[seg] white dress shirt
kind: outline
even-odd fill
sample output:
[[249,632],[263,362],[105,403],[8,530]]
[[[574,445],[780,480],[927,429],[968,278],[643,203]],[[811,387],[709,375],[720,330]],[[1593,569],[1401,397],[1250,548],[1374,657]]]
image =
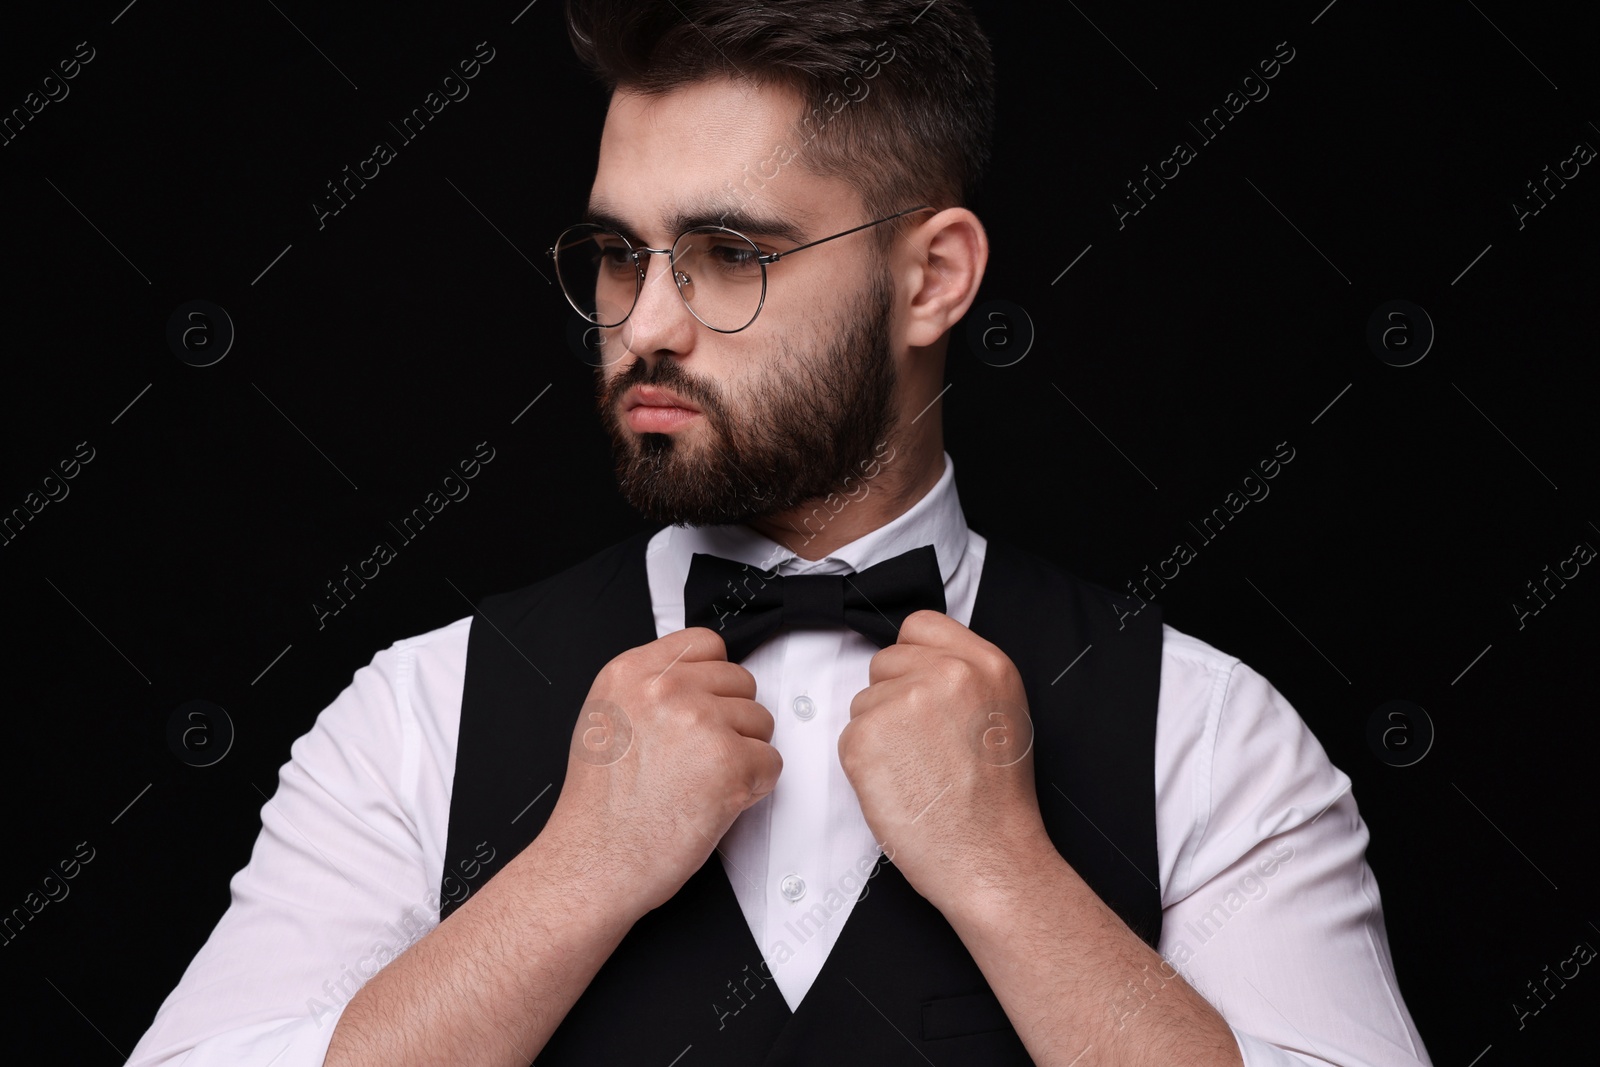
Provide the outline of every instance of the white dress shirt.
[[[1384,1067],[1431,1063],[1398,990],[1375,880],[1363,857],[1368,838],[1349,785],[1289,703],[1259,673],[1204,642],[1164,626],[1155,742],[1156,827],[1163,924],[1159,950],[1228,1021],[1247,1067]],[[319,1067],[340,1013],[361,982],[437,924],[470,617],[380,651],[292,747],[248,864],[231,881],[232,903],[136,1047],[128,1065]],[[853,631],[781,631],[742,661],[757,680],[757,700],[773,714],[784,770],[773,793],[741,814],[719,844],[719,854],[753,936],[791,1010],[804,998],[856,902],[860,878],[880,853],[838,759],[836,743],[877,646]],[[950,618],[969,624],[987,543],[965,526],[948,454],[942,478],[910,511],[819,561],[805,561],[744,526],[664,528],[648,543],[647,568],[658,637],[684,626],[683,588],[692,552],[708,552],[786,574],[853,572],[927,543],[935,546]],[[1125,1011],[1137,1011],[1150,996],[1129,990]]]

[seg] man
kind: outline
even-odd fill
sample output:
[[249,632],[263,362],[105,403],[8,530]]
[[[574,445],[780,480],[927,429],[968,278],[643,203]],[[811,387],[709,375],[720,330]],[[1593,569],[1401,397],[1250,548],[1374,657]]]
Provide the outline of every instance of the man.
[[564,293],[596,333],[599,411],[613,438],[624,496],[666,526],[380,654],[296,744],[230,908],[134,1053],[131,1063],[389,1064],[666,1063],[1415,1064],[1429,1061],[1400,997],[1349,780],[1332,766],[1292,708],[1255,671],[1110,594],[968,530],[943,445],[939,401],[948,333],[973,303],[987,259],[987,235],[966,204],[986,160],[993,92],[988,45],[957,2],[573,2],[568,13],[573,43],[613,89],[586,218],[550,249]]

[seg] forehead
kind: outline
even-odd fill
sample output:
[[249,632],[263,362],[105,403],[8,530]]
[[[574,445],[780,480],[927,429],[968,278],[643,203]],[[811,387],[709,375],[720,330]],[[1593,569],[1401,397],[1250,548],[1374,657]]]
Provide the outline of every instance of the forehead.
[[813,174],[803,163],[803,149],[795,128],[805,100],[791,88],[718,78],[696,82],[664,94],[646,95],[620,88],[613,94],[602,135],[596,174],[589,207],[626,222],[642,236],[662,241],[676,234],[675,223],[687,218],[721,214],[751,218],[769,217],[803,228],[830,216],[852,218],[860,198],[845,181]]

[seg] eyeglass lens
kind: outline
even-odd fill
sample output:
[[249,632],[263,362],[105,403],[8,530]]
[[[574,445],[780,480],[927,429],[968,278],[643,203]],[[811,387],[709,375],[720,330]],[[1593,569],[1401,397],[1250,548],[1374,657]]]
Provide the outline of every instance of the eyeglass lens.
[[[763,302],[765,273],[757,246],[735,231],[714,227],[703,227],[684,232],[673,247],[672,258],[675,284],[689,309],[706,327],[731,333],[752,322]],[[554,247],[558,280],[569,301],[584,319],[602,327],[617,326],[631,314],[652,255],[637,252],[617,233],[588,223],[565,230]]]

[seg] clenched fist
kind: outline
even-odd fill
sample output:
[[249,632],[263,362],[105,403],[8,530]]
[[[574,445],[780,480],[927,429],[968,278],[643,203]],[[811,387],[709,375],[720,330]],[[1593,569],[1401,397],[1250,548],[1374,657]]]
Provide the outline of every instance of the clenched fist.
[[1041,817],[1034,780],[1033,733],[1024,686],[1014,663],[996,646],[942,613],[924,609],[905,618],[896,644],[883,648],[871,660],[868,687],[856,695],[837,745],[841,764],[857,795],[865,819],[893,863],[917,892],[944,911],[979,891],[1000,886],[1025,867],[1023,860],[1053,851]]
[[566,779],[545,831],[591,876],[616,893],[612,898],[636,918],[668,901],[702,865],[738,815],[773,791],[783,763],[772,744],[774,717],[755,700],[756,681],[744,667],[728,662],[722,637],[708,628],[694,626],[617,655],[597,675],[574,729]]

